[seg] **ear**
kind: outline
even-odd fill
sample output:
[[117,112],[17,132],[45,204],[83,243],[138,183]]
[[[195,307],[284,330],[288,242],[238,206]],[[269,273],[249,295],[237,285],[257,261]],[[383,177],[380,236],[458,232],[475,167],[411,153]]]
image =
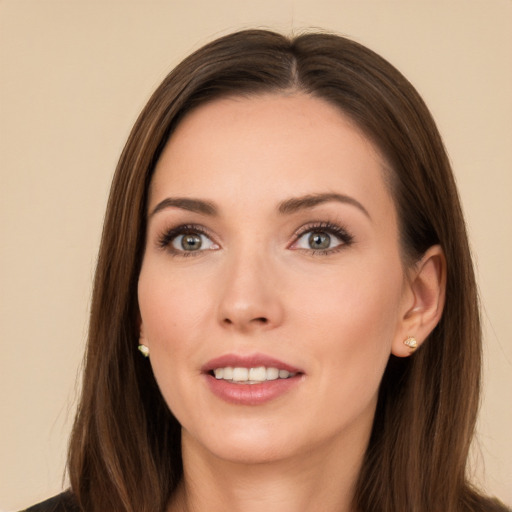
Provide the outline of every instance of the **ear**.
[[407,275],[401,308],[400,323],[397,333],[392,345],[392,354],[399,357],[406,357],[412,354],[415,349],[403,344],[408,337],[415,337],[418,348],[433,330],[441,318],[445,302],[446,284],[446,260],[441,246],[436,245],[429,248],[418,262],[409,270]]
[[138,320],[139,336],[139,344],[149,345],[147,343],[147,340],[144,333],[144,325],[141,317],[139,312]]
[[150,353],[149,345],[148,345],[144,332],[143,324],[140,318],[139,320],[139,342],[138,349],[145,358],[148,358]]

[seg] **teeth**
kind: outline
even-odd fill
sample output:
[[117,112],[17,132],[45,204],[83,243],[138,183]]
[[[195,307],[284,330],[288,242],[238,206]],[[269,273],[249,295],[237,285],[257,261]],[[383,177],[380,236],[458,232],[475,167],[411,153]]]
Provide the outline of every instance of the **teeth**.
[[275,380],[279,378],[279,370],[276,368],[267,368],[266,375],[266,379],[269,380]]
[[262,366],[263,367],[251,368],[249,370],[248,375],[248,379],[251,381],[262,381],[266,380],[266,368]]
[[247,381],[248,379],[249,374],[249,370],[246,368],[236,367],[234,368],[233,369],[232,380],[236,382]]
[[219,380],[225,380],[237,383],[252,384],[279,379],[286,379],[294,376],[295,374],[285,370],[272,367],[267,368],[263,366],[251,368],[237,367],[231,367],[217,368],[213,370],[215,378]]

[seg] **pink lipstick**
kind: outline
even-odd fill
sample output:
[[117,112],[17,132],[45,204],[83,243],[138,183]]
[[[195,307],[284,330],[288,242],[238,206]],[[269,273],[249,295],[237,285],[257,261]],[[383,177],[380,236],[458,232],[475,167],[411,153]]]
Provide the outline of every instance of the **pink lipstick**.
[[302,379],[304,374],[302,370],[277,359],[261,354],[255,354],[244,356],[232,354],[227,354],[220,357],[210,360],[201,369],[209,388],[216,396],[229,403],[241,405],[260,405],[279,397],[297,385]]

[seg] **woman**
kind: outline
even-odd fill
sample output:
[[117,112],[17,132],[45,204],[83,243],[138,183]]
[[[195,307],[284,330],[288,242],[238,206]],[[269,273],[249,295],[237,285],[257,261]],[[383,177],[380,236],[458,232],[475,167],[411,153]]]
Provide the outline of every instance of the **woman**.
[[306,34],[290,40],[270,31],[243,31],[214,41],[183,61],[160,85],[137,120],[121,157],[112,186],[95,280],[83,391],[71,441],[68,464],[72,491],[32,510],[137,511],[237,510],[408,511],[463,511],[506,510],[501,505],[478,494],[466,479],[466,463],[478,405],[481,339],[475,282],[458,195],[442,141],[427,108],[408,81],[386,61],[357,43],[329,34]]

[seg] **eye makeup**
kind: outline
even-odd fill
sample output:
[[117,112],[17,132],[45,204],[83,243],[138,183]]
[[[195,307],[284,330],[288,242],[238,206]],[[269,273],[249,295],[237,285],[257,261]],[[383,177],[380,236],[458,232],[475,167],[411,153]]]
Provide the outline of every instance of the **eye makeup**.
[[[172,256],[195,256],[205,252],[207,250],[216,250],[220,246],[214,242],[211,235],[205,227],[197,224],[181,224],[168,229],[164,229],[157,238],[157,248],[168,251]],[[182,237],[182,249],[177,248],[175,243],[179,237]],[[194,242],[194,244],[184,241],[183,238],[189,236]],[[203,249],[204,239],[210,242],[209,247]],[[188,251],[186,247],[188,245]]]
[[[311,221],[298,228],[292,236],[292,242],[287,245],[287,249],[299,251],[314,255],[327,256],[338,252],[354,243],[354,238],[343,225],[330,221]],[[173,256],[197,256],[211,250],[216,250],[221,247],[215,242],[215,238],[207,228],[200,224],[186,223],[163,229],[156,239],[156,244],[159,249],[167,251]]]
[[[354,237],[350,234],[346,228],[336,223],[328,221],[317,221],[308,223],[302,226],[296,231],[293,242],[288,248],[302,251],[306,251],[315,255],[328,255],[336,253],[350,245],[354,242]],[[299,247],[298,244],[308,233],[309,235],[307,243],[310,247]],[[331,245],[333,236],[335,238],[334,245]],[[313,247],[311,243],[317,243],[317,247]],[[329,247],[324,247],[327,240]]]

